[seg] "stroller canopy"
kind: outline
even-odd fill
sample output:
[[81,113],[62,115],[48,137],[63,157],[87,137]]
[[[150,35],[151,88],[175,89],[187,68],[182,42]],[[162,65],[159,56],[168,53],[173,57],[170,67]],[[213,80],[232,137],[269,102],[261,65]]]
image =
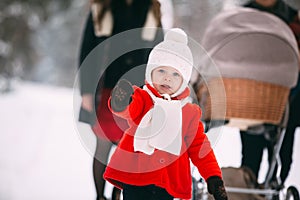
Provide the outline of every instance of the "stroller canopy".
[[217,66],[222,76],[229,78],[243,78],[266,82],[291,88],[296,85],[299,67],[299,54],[296,40],[290,28],[279,18],[271,14],[253,9],[249,8],[238,7],[233,9],[224,11],[215,17],[210,23],[204,35],[202,44]]

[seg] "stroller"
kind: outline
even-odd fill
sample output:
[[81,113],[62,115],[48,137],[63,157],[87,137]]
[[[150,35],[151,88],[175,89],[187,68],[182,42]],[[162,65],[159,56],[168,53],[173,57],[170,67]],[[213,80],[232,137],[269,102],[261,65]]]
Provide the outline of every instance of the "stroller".
[[[269,167],[266,179],[264,183],[263,189],[244,187],[241,185],[230,185],[230,177],[224,176],[225,185],[230,199],[241,199],[245,200],[250,199],[280,199],[282,196],[285,199],[299,199],[299,193],[296,187],[292,186],[287,187],[286,191],[282,188],[274,188],[271,184],[271,180],[274,173],[276,174],[277,185],[281,185],[281,181],[279,177],[281,165],[279,153],[285,132],[285,128],[288,114],[288,97],[291,88],[295,86],[298,78],[299,54],[297,44],[289,27],[276,16],[263,12],[248,8],[239,8],[224,11],[218,15],[210,22],[203,39],[203,45],[219,71],[221,76],[217,77],[210,73],[210,69],[211,65],[206,62],[198,68],[201,76],[197,82],[196,88],[198,100],[203,108],[203,118],[208,129],[215,126],[226,125],[237,127],[241,130],[245,130],[263,124],[275,125],[278,134],[274,136],[275,142],[272,161]],[[194,199],[203,199],[203,188],[195,187]],[[237,176],[241,169],[223,169],[223,175],[229,170],[233,170],[231,175]],[[224,90],[226,97],[222,99],[215,91],[219,91],[221,87]]]

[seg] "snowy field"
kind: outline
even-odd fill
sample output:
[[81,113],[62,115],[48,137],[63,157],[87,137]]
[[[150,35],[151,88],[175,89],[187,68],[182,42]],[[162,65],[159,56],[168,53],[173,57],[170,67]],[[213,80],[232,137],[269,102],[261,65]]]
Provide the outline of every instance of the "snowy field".
[[[95,192],[92,174],[92,157],[79,136],[74,122],[73,99],[73,89],[46,86],[25,82],[18,82],[11,93],[0,95],[0,196],[0,200],[64,200],[68,199],[77,200],[95,200]],[[239,138],[238,129],[225,127],[214,145],[216,154],[221,166],[234,166],[238,167],[240,164],[240,151],[241,147]],[[294,160],[290,175],[286,183],[287,186],[292,184],[300,188],[300,134],[299,128],[296,134]],[[263,179],[265,170],[262,170],[259,180]],[[266,160],[261,168],[266,169]],[[88,129],[84,124],[80,124],[81,127]],[[90,138],[92,144],[94,138]]]

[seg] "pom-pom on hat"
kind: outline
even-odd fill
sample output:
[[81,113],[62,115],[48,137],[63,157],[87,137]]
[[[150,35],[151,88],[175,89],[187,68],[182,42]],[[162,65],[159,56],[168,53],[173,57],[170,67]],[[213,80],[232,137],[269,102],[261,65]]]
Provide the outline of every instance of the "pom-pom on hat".
[[152,71],[156,68],[162,66],[167,66],[172,67],[179,71],[184,79],[182,84],[178,91],[171,96],[173,97],[177,96],[185,90],[191,77],[193,66],[193,57],[190,49],[187,44],[188,44],[188,38],[185,32],[181,29],[177,28],[173,28],[166,33],[164,37],[164,41],[155,46],[151,52],[149,56],[145,74],[146,80],[149,84],[153,86],[151,75]]

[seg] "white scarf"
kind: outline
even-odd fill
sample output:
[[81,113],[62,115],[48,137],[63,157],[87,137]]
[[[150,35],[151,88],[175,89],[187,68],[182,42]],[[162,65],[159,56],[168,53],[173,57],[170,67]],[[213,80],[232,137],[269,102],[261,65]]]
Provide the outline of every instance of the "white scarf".
[[157,149],[168,152],[175,155],[180,155],[181,148],[182,144],[182,107],[190,101],[188,97],[184,99],[180,100],[171,100],[169,95],[162,95],[164,96],[168,96],[167,100],[157,97],[144,85],[144,90],[146,90],[151,97],[154,103],[153,108],[148,111],[144,116],[141,121],[136,131],[134,138],[134,151],[139,151],[149,155],[153,154],[155,149]]

